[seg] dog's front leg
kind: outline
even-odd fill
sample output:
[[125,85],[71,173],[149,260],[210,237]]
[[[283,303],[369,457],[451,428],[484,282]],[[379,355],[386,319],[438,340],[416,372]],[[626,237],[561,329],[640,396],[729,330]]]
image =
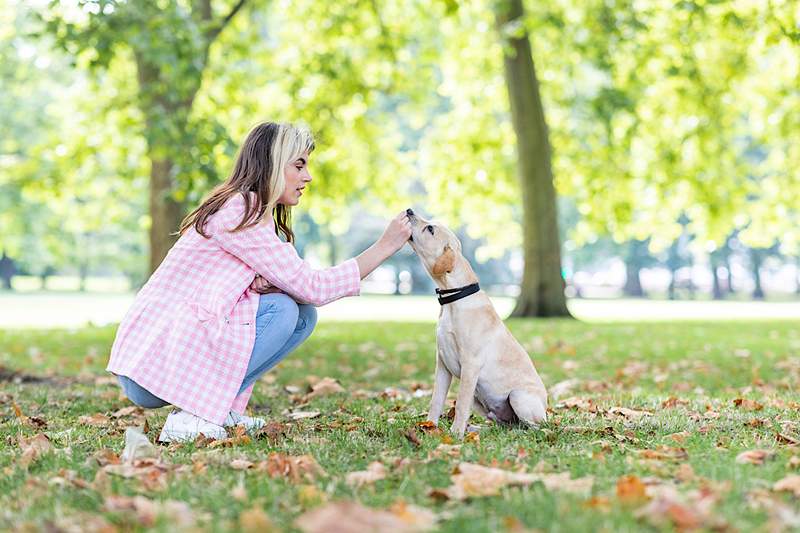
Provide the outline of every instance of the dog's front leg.
[[431,402],[428,415],[428,421],[438,425],[438,421],[444,409],[447,395],[452,380],[452,376],[442,361],[441,351],[437,348],[437,355],[435,375]]
[[459,390],[455,408],[456,412],[453,424],[451,430],[459,439],[463,438],[472,409],[474,401],[476,388],[480,371],[480,367],[476,361],[466,361],[462,358],[461,372]]

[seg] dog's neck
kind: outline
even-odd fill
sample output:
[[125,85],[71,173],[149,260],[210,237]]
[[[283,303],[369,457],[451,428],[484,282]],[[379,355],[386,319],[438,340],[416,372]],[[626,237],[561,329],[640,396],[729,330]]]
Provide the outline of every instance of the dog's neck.
[[459,254],[458,255],[451,271],[435,278],[434,280],[439,289],[453,289],[479,282],[478,278],[468,261]]

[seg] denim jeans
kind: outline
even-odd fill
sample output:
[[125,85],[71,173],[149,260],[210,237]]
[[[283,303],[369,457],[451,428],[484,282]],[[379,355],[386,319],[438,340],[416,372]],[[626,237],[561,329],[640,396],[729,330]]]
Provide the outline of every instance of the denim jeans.
[[[316,324],[317,314],[315,307],[307,304],[298,304],[289,296],[279,293],[260,295],[256,321],[256,337],[247,370],[239,392],[245,389],[278,363],[310,336]],[[118,376],[121,387],[128,398],[136,405],[146,408],[156,408],[168,405],[163,399],[157,397],[126,376]]]

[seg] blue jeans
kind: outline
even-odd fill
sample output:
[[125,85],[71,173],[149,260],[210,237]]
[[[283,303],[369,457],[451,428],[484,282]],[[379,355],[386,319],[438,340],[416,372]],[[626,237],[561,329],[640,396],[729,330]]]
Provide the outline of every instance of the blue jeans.
[[[315,307],[307,304],[298,304],[290,297],[284,294],[274,293],[260,296],[256,320],[256,337],[247,370],[239,392],[250,386],[262,375],[273,367],[310,336],[316,324],[317,314]],[[168,405],[163,399],[157,397],[126,376],[118,376],[120,384],[126,396],[136,405],[146,408],[156,408]]]

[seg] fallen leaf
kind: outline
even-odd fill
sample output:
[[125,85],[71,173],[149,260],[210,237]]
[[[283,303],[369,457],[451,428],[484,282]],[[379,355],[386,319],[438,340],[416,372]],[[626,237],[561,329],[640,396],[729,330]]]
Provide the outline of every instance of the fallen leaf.
[[274,452],[269,455],[267,460],[259,463],[256,467],[257,470],[265,470],[270,477],[284,477],[295,483],[305,480],[310,482],[319,476],[326,476],[325,472],[311,455],[291,456]]
[[736,463],[743,464],[751,464],[760,465],[764,463],[764,461],[771,457],[775,453],[769,450],[757,449],[755,450],[751,450],[740,453],[735,459]]
[[541,482],[549,490],[561,490],[574,493],[584,494],[589,492],[593,484],[593,477],[571,479],[568,472],[557,474],[523,473],[510,471],[466,462],[461,462],[451,477],[452,484],[449,488],[434,490],[429,494],[434,497],[441,497],[452,500],[464,500],[470,498],[496,495],[502,487],[511,486],[529,485],[536,482]]
[[135,415],[140,416],[144,415],[144,411],[141,407],[135,406],[129,406],[120,409],[111,414],[111,418],[118,418]]
[[242,459],[233,459],[228,465],[235,470],[246,470],[252,468],[254,465],[254,463],[248,460]]
[[141,428],[135,427],[128,427],[125,431],[125,446],[121,458],[122,462],[130,463],[136,459],[140,459],[148,457],[154,457],[158,456],[158,450],[148,439],[144,434]]
[[98,413],[91,415],[83,415],[78,418],[78,423],[90,426],[99,427],[104,427],[108,425],[112,421],[109,417],[103,414]]
[[387,471],[385,467],[381,462],[376,461],[371,463],[370,463],[365,471],[356,471],[347,474],[345,480],[347,484],[351,486],[360,487],[366,484],[371,484],[386,477]]
[[688,453],[683,447],[673,447],[662,445],[654,449],[639,450],[638,454],[641,458],[655,460],[685,460],[689,458]]
[[619,500],[625,503],[637,502],[647,500],[646,487],[639,477],[632,475],[619,477],[616,486],[616,493]]
[[308,401],[315,398],[339,393],[346,392],[344,388],[334,379],[326,376],[315,384],[311,386],[311,392],[305,395],[304,401]]
[[20,464],[25,468],[43,455],[53,450],[54,448],[50,440],[45,434],[40,433],[32,437],[28,438],[20,437],[18,443],[23,453],[20,459]]
[[289,430],[289,426],[283,423],[275,421],[270,421],[254,433],[254,439],[258,440],[264,438],[274,445],[285,437]]
[[413,506],[404,506],[387,510],[383,510],[366,507],[356,502],[341,501],[331,503],[307,512],[296,519],[295,524],[299,529],[307,533],[356,533],[378,531],[388,531],[400,533],[426,531],[432,529],[435,525],[435,514],[426,509]]
[[245,533],[261,533],[275,530],[275,527],[264,510],[258,507],[253,507],[242,512],[239,516],[239,523],[241,530]]
[[421,443],[416,432],[413,428],[408,430],[403,433],[404,437],[411,443],[413,447],[417,448],[421,446]]
[[152,500],[142,496],[127,497],[123,496],[108,496],[103,504],[108,512],[132,512],[140,524],[147,527],[154,526],[158,517],[163,516],[167,519],[172,527],[188,527],[193,525],[195,521],[195,514],[185,502],[172,500],[168,500],[161,502]]
[[800,475],[791,474],[775,483],[773,486],[773,491],[787,491],[791,492],[796,496],[800,497]]
[[661,408],[673,408],[679,406],[687,405],[689,402],[685,400],[680,399],[676,397],[670,397],[661,404]]
[[608,414],[618,415],[628,419],[636,420],[645,416],[652,416],[652,413],[647,411],[631,409],[623,407],[615,407],[608,410]]
[[763,409],[763,404],[753,400],[742,398],[738,398],[733,400],[733,404],[737,407],[746,410],[753,411],[757,411]]
[[320,411],[295,411],[288,414],[289,419],[296,420],[314,418],[320,415]]
[[712,508],[717,499],[716,495],[710,492],[694,491],[682,497],[674,487],[665,486],[654,492],[650,502],[635,513],[637,517],[645,519],[656,527],[663,527],[668,524],[672,524],[679,531],[695,530],[704,527],[711,529],[717,529],[724,525],[715,522],[712,512]]

